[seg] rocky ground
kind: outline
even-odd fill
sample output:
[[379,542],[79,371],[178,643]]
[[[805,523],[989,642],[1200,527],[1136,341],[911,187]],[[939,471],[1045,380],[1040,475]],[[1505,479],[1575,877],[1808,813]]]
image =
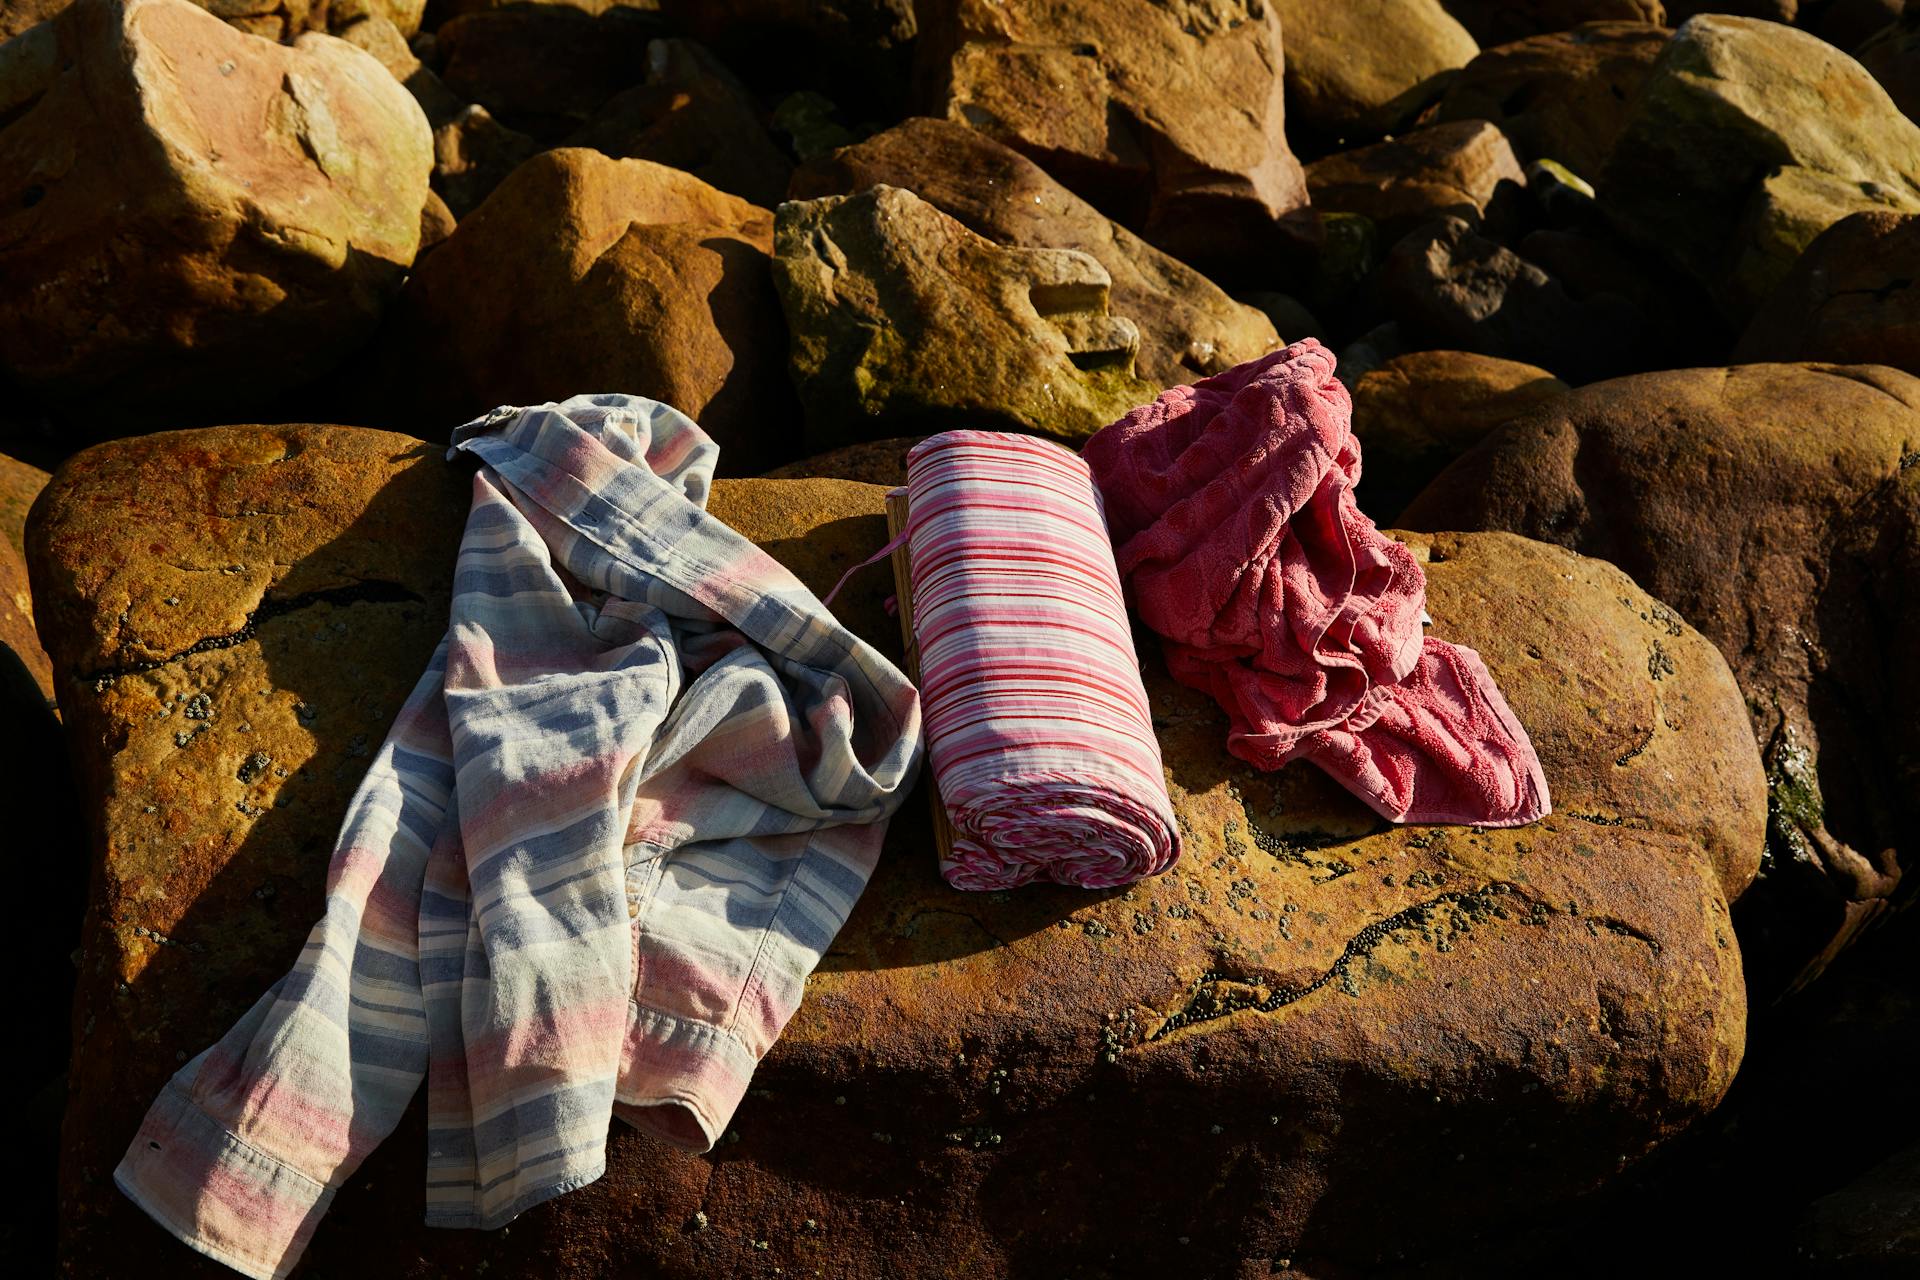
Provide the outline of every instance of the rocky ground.
[[[285,969],[319,907],[325,860],[345,802],[440,632],[466,491],[438,447],[454,424],[494,406],[618,389],[689,411],[723,444],[713,508],[822,591],[884,540],[883,498],[913,440],[956,425],[1036,432],[1072,445],[1141,400],[1310,335],[1337,349],[1366,455],[1360,502],[1425,562],[1436,633],[1479,649],[1541,752],[1557,813],[1520,831],[1387,826],[1312,770],[1257,774],[1224,753],[1222,713],[1146,665],[1186,861],[1129,891],[958,894],[938,880],[923,800],[893,824],[886,860],[720,1147],[698,1158],[616,1131],[606,1178],[488,1235],[422,1228],[416,1117],[342,1191],[301,1275],[1342,1277],[1675,1272],[1863,1277],[1920,1275],[1920,1113],[1898,1101],[1920,1060],[1920,935],[1910,911],[1920,763],[1920,125],[1920,7],[1891,0],[759,0],[0,0],[0,684],[21,913],[5,944],[23,993],[7,1071],[19,1139],[0,1252],[72,1277],[223,1274],[169,1241],[111,1188],[110,1172],[154,1090]],[[878,570],[835,606],[852,627],[897,654]]]

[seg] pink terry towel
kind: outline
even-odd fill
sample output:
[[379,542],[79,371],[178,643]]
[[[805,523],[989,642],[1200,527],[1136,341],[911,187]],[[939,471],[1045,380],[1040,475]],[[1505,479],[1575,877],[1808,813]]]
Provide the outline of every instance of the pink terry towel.
[[1360,448],[1350,429],[1351,403],[1329,351],[1311,338],[1190,386],[1175,387],[1093,436],[1083,453],[1100,488],[1122,578],[1141,619],[1161,637],[1169,671],[1182,683],[1209,693],[1230,713],[1229,751],[1261,768],[1274,769],[1295,758],[1309,759],[1390,820],[1508,826],[1530,822],[1551,811],[1547,786],[1533,747],[1475,652],[1423,635],[1424,574],[1406,547],[1383,536],[1356,505],[1351,492],[1360,475]]

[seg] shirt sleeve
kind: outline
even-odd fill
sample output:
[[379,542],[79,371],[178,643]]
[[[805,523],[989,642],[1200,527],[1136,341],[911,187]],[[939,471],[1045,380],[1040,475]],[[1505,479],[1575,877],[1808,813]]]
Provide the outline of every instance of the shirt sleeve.
[[423,875],[436,840],[458,836],[446,819],[452,788],[452,754],[441,691],[447,648],[443,640],[352,801],[328,873],[326,914],[311,932],[296,963],[221,1040],[182,1067],[154,1103],[113,1176],[123,1192],[180,1241],[250,1277],[282,1277],[295,1265],[337,1188],[398,1122],[427,1068],[428,1036],[421,995],[418,933]]

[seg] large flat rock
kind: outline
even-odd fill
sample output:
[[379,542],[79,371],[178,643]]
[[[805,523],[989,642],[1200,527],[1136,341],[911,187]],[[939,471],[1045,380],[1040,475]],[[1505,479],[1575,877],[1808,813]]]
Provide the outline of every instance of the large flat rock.
[[[693,1157],[616,1126],[607,1177],[488,1234],[423,1229],[420,1118],[411,1118],[342,1191],[310,1254],[312,1276],[725,1276],[1265,1275],[1281,1265],[1355,1264],[1497,1223],[1596,1184],[1714,1107],[1741,1061],[1746,1001],[1726,904],[1752,874],[1764,827],[1764,779],[1733,678],[1715,649],[1606,564],[1507,534],[1408,536],[1427,568],[1436,633],[1478,647],[1542,754],[1558,812],[1528,829],[1390,828],[1311,768],[1262,775],[1227,756],[1218,709],[1146,666],[1187,856],[1169,875],[1105,895],[1057,888],[963,895],[938,879],[925,805],[915,797],[894,825],[880,869],[718,1149]],[[219,1272],[164,1237],[111,1188],[109,1173],[155,1089],[289,964],[319,907],[326,855],[347,796],[438,632],[465,488],[435,447],[380,432],[324,427],[216,428],[94,450],[56,476],[29,545],[88,801],[96,874],[75,1023],[77,1049],[61,1179],[64,1265],[72,1275]],[[822,589],[883,541],[882,487],[818,478],[720,482],[712,506]],[[897,654],[878,566],[842,594],[841,615]]]
[[1811,980],[1846,944],[1912,894],[1913,833],[1920,809],[1920,724],[1911,713],[1920,686],[1920,405],[1920,380],[1886,366],[1807,364],[1742,364],[1641,374],[1586,386],[1521,416],[1465,453],[1416,498],[1400,518],[1415,529],[1499,529],[1551,541],[1616,564],[1720,646],[1740,681],[1769,772],[1771,816],[1767,865],[1754,893],[1740,906],[1742,938],[1757,996]]

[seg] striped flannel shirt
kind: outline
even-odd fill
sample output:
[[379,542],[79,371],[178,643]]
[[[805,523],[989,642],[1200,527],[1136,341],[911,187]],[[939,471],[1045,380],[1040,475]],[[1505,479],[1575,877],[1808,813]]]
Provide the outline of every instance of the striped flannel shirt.
[[293,1266],[338,1187],[394,1126],[424,1077],[429,1114],[427,1222],[444,1227],[491,1227],[602,1174],[611,1115],[696,1151],[712,1147],[872,871],[888,819],[910,789],[921,755],[918,694],[898,669],[846,629],[781,565],[704,510],[717,447],[684,415],[647,399],[604,394],[495,413],[457,429],[452,450],[480,460],[455,577],[449,629],[353,798],[328,871],[326,909],[292,969],[217,1043],[184,1065],[155,1101],[114,1176],[124,1192],[183,1242],[252,1277],[281,1277]]

